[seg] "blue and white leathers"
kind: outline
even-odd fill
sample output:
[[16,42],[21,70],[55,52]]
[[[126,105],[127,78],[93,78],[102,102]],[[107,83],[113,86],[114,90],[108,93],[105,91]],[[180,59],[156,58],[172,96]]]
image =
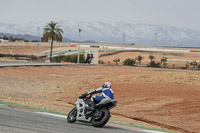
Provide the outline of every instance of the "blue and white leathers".
[[92,94],[101,93],[100,96],[93,96],[95,104],[96,103],[98,103],[105,98],[108,98],[113,100],[114,98],[114,94],[112,89],[110,88],[104,88],[100,87],[100,88],[93,90],[89,92],[88,93],[88,94]]

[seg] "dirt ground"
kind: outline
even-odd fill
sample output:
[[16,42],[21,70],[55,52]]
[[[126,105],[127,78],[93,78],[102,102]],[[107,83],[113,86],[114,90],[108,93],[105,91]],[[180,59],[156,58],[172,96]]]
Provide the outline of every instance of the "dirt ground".
[[[119,65],[122,65],[124,60],[128,58],[134,59],[138,56],[142,56],[143,58],[141,65],[145,66],[149,64],[150,62],[149,56],[152,55],[156,58],[154,59],[156,62],[160,62],[160,61],[163,56],[167,57],[167,67],[185,67],[187,61],[193,61],[195,60],[200,63],[200,53],[168,53],[162,52],[164,53],[154,52],[121,52],[123,53],[113,54],[115,55],[103,56],[99,57],[99,60],[101,60],[105,63],[103,64],[115,64],[115,62],[113,62],[114,59],[119,58],[120,60]],[[7,46],[0,46],[0,54],[13,54],[30,55],[35,54],[33,55],[38,55],[50,52],[50,46],[41,46],[43,45],[37,46],[33,46],[29,44],[29,45],[24,46],[18,45],[11,46],[13,45]],[[70,47],[70,45],[63,46],[59,46],[55,45],[53,51],[57,52],[58,51],[77,50],[77,48],[75,47]],[[105,52],[99,52],[99,56],[102,55],[115,52],[116,51],[109,51]],[[11,60],[15,59],[11,57],[7,57],[6,59],[4,58],[0,58],[0,60]],[[82,48],[80,49],[84,49],[86,48]]]
[[[141,62],[142,65],[148,65],[150,62],[149,56],[152,55],[156,58],[154,59],[156,62],[160,62],[160,61],[163,56],[168,58],[167,65],[169,67],[173,67],[174,64],[174,67],[185,67],[187,61],[193,61],[195,60],[200,62],[200,54],[190,53],[164,53],[146,52],[122,52],[122,53],[106,56],[102,56],[98,59],[101,60],[106,64],[108,64],[109,61],[111,65],[116,63],[112,61],[117,58],[121,59],[119,60],[121,61],[117,64],[123,64],[123,61],[128,58],[134,59],[138,56],[142,56],[143,58],[143,60]],[[99,52],[99,55],[110,53],[114,53],[112,52]]]
[[31,55],[35,52],[38,52],[43,50],[50,49],[50,46],[0,46],[0,53],[3,54],[14,54],[27,55]]
[[110,81],[115,94],[115,98],[118,102],[118,106],[111,111],[114,116],[110,121],[121,122],[135,125],[160,128],[181,132],[200,132],[200,121],[199,123],[200,109],[199,97],[200,91],[200,71],[180,70],[159,69],[151,68],[143,68],[123,66],[57,66],[55,67],[16,67],[0,68],[0,100],[3,100],[25,105],[66,113],[73,107],[78,96],[85,92],[100,87],[104,81]]
[[[92,89],[98,88],[100,86],[106,81],[111,82],[115,94],[115,98],[118,102],[117,107],[111,110],[112,116],[110,121],[123,123],[141,126],[168,130],[187,133],[192,132],[200,133],[200,105],[199,101],[200,87],[200,71],[173,69],[152,68],[121,66],[122,62],[127,58],[135,58],[141,54],[144,58],[142,61],[142,65],[146,65],[151,61],[147,58],[152,53],[156,58],[155,60],[160,61],[161,57],[165,56],[169,59],[200,60],[200,54],[185,54],[163,53],[135,52],[124,52],[115,55],[99,57],[107,64],[109,60],[112,65],[82,66],[65,66],[43,67],[10,67],[0,68],[0,100],[8,101],[14,103],[36,107],[43,109],[52,110],[64,113],[68,113],[74,106],[78,96]],[[0,53],[6,54],[10,53],[30,55],[51,48],[48,46],[0,46]],[[168,65],[185,66],[185,62],[167,62]],[[120,65],[114,66],[113,60],[116,58],[120,58]],[[11,60],[8,58],[0,58],[0,60]]]

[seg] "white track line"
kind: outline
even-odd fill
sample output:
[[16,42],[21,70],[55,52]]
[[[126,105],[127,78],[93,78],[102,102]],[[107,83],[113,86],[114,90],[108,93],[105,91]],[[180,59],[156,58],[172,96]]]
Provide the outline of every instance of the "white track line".
[[[134,127],[121,125],[117,124],[108,123],[107,125],[114,127],[122,128],[122,129],[138,131],[149,133],[163,133],[165,132],[158,131],[148,130]],[[8,105],[0,104],[0,107],[10,109],[21,111],[25,112],[29,112],[37,114],[46,115],[60,118],[65,119],[67,118],[67,116],[58,114],[54,114],[45,112],[33,112],[26,110],[25,110],[18,108],[13,108],[6,106]]]
[[[144,132],[149,133],[163,133],[165,132],[158,131],[148,130],[134,127],[121,125],[109,123],[107,125],[114,127],[122,128],[125,129],[132,130],[137,131],[135,130]],[[68,117],[64,115],[54,114],[49,113],[45,112],[34,112],[34,113],[46,115],[51,116],[62,118],[66,119]]]

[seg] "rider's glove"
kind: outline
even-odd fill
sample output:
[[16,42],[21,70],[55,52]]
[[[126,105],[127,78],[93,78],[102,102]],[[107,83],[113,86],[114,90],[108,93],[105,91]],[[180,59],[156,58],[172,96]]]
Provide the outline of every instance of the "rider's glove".
[[84,94],[82,94],[79,98],[81,99],[87,97],[88,94],[86,93]]

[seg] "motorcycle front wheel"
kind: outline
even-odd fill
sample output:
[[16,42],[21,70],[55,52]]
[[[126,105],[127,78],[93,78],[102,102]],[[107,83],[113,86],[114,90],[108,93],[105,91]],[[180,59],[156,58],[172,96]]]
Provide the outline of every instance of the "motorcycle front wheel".
[[67,121],[70,123],[74,123],[76,121],[77,109],[75,108],[73,108],[69,113],[67,117]]
[[96,127],[103,127],[108,121],[110,117],[110,113],[108,109],[101,109],[97,111],[95,111],[94,117],[92,118],[92,122],[91,120],[93,126]]

